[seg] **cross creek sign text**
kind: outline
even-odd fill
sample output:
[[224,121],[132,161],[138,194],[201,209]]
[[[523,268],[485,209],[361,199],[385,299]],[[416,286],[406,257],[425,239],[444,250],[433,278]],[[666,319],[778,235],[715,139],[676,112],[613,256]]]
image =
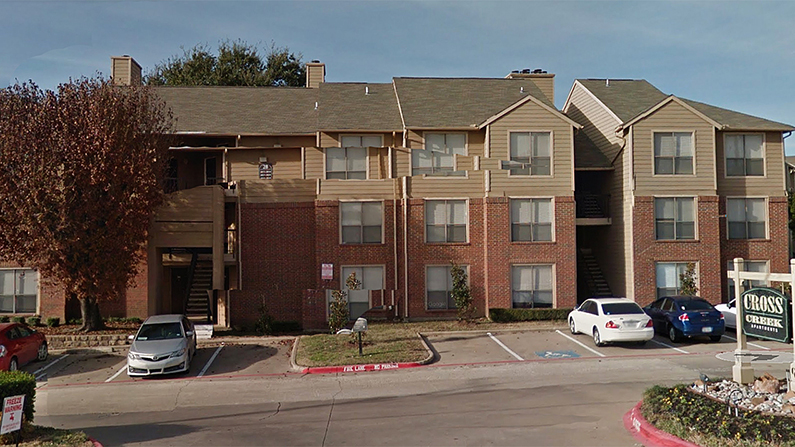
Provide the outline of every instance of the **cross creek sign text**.
[[744,292],[741,297],[743,320],[742,325],[744,333],[758,338],[782,342],[787,342],[790,338],[790,300],[777,290],[768,288],[754,288]]

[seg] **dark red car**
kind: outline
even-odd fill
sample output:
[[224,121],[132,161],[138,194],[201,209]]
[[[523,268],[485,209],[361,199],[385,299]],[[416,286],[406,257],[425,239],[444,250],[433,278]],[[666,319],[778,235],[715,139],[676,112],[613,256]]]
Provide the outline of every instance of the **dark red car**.
[[23,324],[17,323],[0,323],[0,370],[7,371],[17,370],[21,366],[35,360],[43,361],[47,358],[48,354],[47,342],[44,334],[38,332]]

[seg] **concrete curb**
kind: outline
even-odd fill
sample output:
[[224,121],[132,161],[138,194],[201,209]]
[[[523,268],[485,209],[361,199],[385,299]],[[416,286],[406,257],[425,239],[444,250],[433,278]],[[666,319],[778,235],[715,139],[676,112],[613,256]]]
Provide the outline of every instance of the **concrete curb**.
[[623,420],[625,428],[639,441],[644,445],[648,447],[701,447],[697,445],[689,442],[663,431],[658,429],[648,422],[642,415],[640,409],[642,402],[640,402],[624,415]]
[[296,339],[290,361],[293,368],[305,374],[330,374],[356,372],[385,371],[390,370],[411,368],[423,366],[433,362],[438,359],[438,353],[430,345],[424,335],[417,333],[418,337],[428,353],[428,355],[425,359],[415,362],[404,362],[382,363],[334,366],[322,367],[302,367],[295,362],[295,354],[297,350],[298,339]]

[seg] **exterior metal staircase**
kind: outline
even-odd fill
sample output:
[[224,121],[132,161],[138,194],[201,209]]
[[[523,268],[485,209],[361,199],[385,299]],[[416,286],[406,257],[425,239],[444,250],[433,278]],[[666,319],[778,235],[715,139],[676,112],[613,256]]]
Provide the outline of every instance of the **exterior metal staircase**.
[[195,322],[208,322],[212,321],[211,304],[208,291],[212,290],[212,260],[207,260],[199,259],[198,254],[194,253],[192,257],[191,265],[188,276],[189,284],[185,301],[185,315]]
[[578,270],[584,274],[590,296],[595,297],[608,297],[613,296],[612,292],[590,248],[582,248],[579,250],[578,263]]
[[596,219],[609,217],[608,207],[609,201],[609,195],[585,194],[577,194],[576,199],[577,205],[576,210],[578,218]]

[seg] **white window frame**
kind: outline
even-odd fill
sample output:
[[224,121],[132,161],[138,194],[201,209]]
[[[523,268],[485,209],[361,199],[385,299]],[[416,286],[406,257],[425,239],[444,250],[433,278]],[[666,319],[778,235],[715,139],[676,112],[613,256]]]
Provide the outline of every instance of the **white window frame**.
[[[662,298],[659,294],[660,288],[658,285],[658,274],[657,267],[661,264],[667,264],[684,265],[686,270],[687,264],[691,263],[695,264],[696,285],[700,291],[701,290],[700,283],[701,276],[700,275],[700,265],[699,261],[680,261],[677,260],[673,261],[655,261],[655,296],[655,300]],[[672,296],[679,295],[681,290],[681,283],[679,275],[682,273],[677,273],[676,280],[677,282],[676,287],[676,291],[674,295],[664,295],[667,296]]]
[[[770,273],[770,260],[744,260],[743,265],[743,271],[750,271],[745,267],[750,263],[758,265],[764,263],[765,267],[764,273]],[[766,281],[760,280],[752,280],[746,279],[741,281],[742,284],[747,285],[748,288],[763,287],[768,287],[769,285]],[[731,301],[735,299],[734,286],[734,282],[733,278],[727,278],[727,283],[728,301]],[[734,263],[733,259],[727,260],[727,272],[733,271],[734,267]]]
[[[425,290],[425,310],[431,312],[440,311],[444,312],[445,311],[457,310],[457,309],[451,295],[452,291],[452,279],[451,270],[452,266],[449,264],[427,264],[425,267],[425,282],[424,286]],[[429,308],[429,283],[428,285],[429,276],[428,272],[430,268],[446,268],[448,283],[450,287],[447,291],[448,295],[447,304],[448,307],[444,308]],[[467,275],[467,285],[470,286],[470,273],[469,264],[459,264],[459,267],[463,268]],[[451,302],[453,300],[452,307],[450,307]]]
[[[726,216],[725,220],[726,238],[728,240],[738,240],[761,241],[769,240],[770,236],[769,213],[769,197],[765,196],[727,196],[725,202]],[[750,199],[755,200],[764,200],[764,208],[765,214],[764,218],[765,230],[765,236],[762,238],[732,238],[730,232],[729,207],[729,200],[748,200]],[[746,205],[746,220],[744,221],[746,224],[746,236],[748,236],[747,226],[748,222],[747,217],[747,203]]]
[[532,153],[529,162],[530,165],[528,174],[512,174],[511,169],[507,169],[509,177],[538,178],[550,178],[554,177],[554,142],[554,131],[550,129],[512,129],[507,131],[507,159],[511,161],[511,134],[518,133],[529,133],[531,138],[533,133],[545,133],[549,134],[549,174],[532,174]]
[[[386,276],[386,272],[385,265],[381,264],[359,264],[355,265],[340,265],[340,289],[348,291],[346,283],[347,277],[344,273],[345,269],[362,268],[381,268],[382,290],[385,290]],[[333,299],[332,289],[327,289],[326,319],[330,318],[330,306]],[[379,289],[360,289],[357,291],[367,291],[368,299],[367,303],[368,309],[372,308],[372,299],[369,292],[371,290],[377,290]],[[351,315],[351,321],[356,319],[352,318],[350,294],[346,298],[348,305],[349,315]],[[363,278],[356,277],[361,281],[363,282]]]
[[[550,243],[556,241],[555,222],[555,218],[556,204],[554,198],[549,196],[543,197],[534,196],[528,197],[517,197],[513,196],[509,198],[509,223],[510,239],[512,243],[526,244],[529,243]],[[513,227],[514,223],[513,208],[512,204],[514,200],[519,201],[534,201],[549,200],[550,204],[551,222],[550,221],[551,240],[541,240],[537,241],[533,240],[518,240],[514,239]],[[534,222],[530,222],[526,224],[520,223],[525,225],[529,224],[531,228],[531,235],[533,231]]]
[[[369,167],[369,156],[367,148],[347,147],[337,146],[339,147],[323,148],[324,180],[343,180],[347,181],[354,180],[367,180],[370,178]],[[330,149],[342,149],[345,154],[346,171],[332,171],[335,172],[345,172],[346,177],[348,176],[348,172],[361,172],[359,171],[348,171],[347,168],[348,153],[348,149],[364,149],[365,153],[365,179],[329,179],[328,176],[329,172],[328,167],[328,156],[327,151]]]
[[[656,241],[670,242],[683,241],[699,241],[699,234],[698,227],[699,221],[698,217],[699,201],[697,196],[654,196],[653,200],[654,228],[655,238]],[[674,218],[674,239],[662,239],[658,237],[657,230],[657,208],[656,204],[658,199],[674,199],[674,204],[677,200],[690,199],[693,201],[693,213],[694,237],[690,239],[676,237],[677,217]],[[676,204],[675,207],[675,215],[677,212]]]
[[[723,134],[723,158],[724,178],[730,179],[735,178],[767,178],[767,168],[766,163],[767,159],[766,148],[766,134],[763,132],[727,132]],[[746,136],[748,135],[760,135],[762,138],[761,151],[762,149],[762,165],[763,171],[762,175],[748,175],[746,166],[746,174],[742,175],[729,175],[728,170],[728,166],[727,147],[726,140],[728,136]],[[744,156],[745,154],[745,147],[743,147],[744,151]],[[743,160],[748,160],[745,156]]]
[[[468,198],[426,198],[423,202],[423,218],[424,240],[426,244],[468,244],[470,240],[469,234],[470,224],[470,204]],[[462,201],[465,203],[466,211],[466,222],[465,227],[466,237],[465,241],[456,241],[450,242],[446,240],[449,238],[448,227],[453,224],[449,224],[449,216],[446,215],[447,220],[445,223],[445,241],[428,241],[428,233],[427,208],[428,202],[450,202],[453,201]]]
[[[10,315],[21,314],[30,314],[34,315],[39,314],[40,309],[41,291],[41,278],[40,273],[36,269],[21,267],[15,268],[0,268],[0,271],[5,272],[11,271],[14,272],[14,281],[17,277],[16,272],[25,270],[25,274],[31,273],[35,274],[36,288],[36,301],[35,310],[32,312],[17,312],[16,308],[17,304],[16,293],[12,294],[12,302],[13,312],[0,312],[0,314]],[[14,291],[16,291],[16,286],[14,286]]]
[[[651,168],[653,177],[695,177],[697,174],[697,145],[696,143],[697,133],[695,129],[653,129],[651,132]],[[688,174],[680,174],[676,173],[676,156],[673,157],[673,166],[674,172],[670,174],[657,173],[656,164],[657,159],[655,142],[656,140],[656,134],[690,134],[691,138],[692,152],[692,173]],[[670,157],[662,157],[665,158],[672,158]]]
[[[339,213],[339,243],[342,245],[378,245],[384,243],[384,200],[340,200]],[[379,242],[364,242],[363,223],[359,225],[361,238],[362,242],[345,242],[343,236],[343,206],[341,205],[346,204],[355,203],[361,204],[368,203],[379,203],[381,206],[380,234],[380,238]]]
[[[469,136],[467,132],[456,132],[434,131],[425,131],[422,135],[422,149],[411,149],[409,160],[409,170],[412,176],[417,176],[420,174],[414,174],[414,151],[427,151],[426,145],[427,139],[427,135],[436,134],[445,135],[445,140],[448,135],[464,135],[464,156],[469,155]],[[445,178],[449,177],[454,178],[468,178],[468,171],[447,171],[433,172],[433,167],[431,167],[432,171],[430,174],[425,173],[421,174],[423,178],[428,177],[441,178]],[[457,172],[461,172],[461,174],[453,174]]]
[[[510,268],[511,308],[514,308],[514,302],[513,298],[514,290],[513,286],[514,282],[514,268],[533,267],[551,267],[552,293],[552,302],[550,308],[554,308],[557,307],[557,300],[556,269],[556,263],[518,263],[516,264],[511,264]],[[535,309],[535,306],[530,307]]]

